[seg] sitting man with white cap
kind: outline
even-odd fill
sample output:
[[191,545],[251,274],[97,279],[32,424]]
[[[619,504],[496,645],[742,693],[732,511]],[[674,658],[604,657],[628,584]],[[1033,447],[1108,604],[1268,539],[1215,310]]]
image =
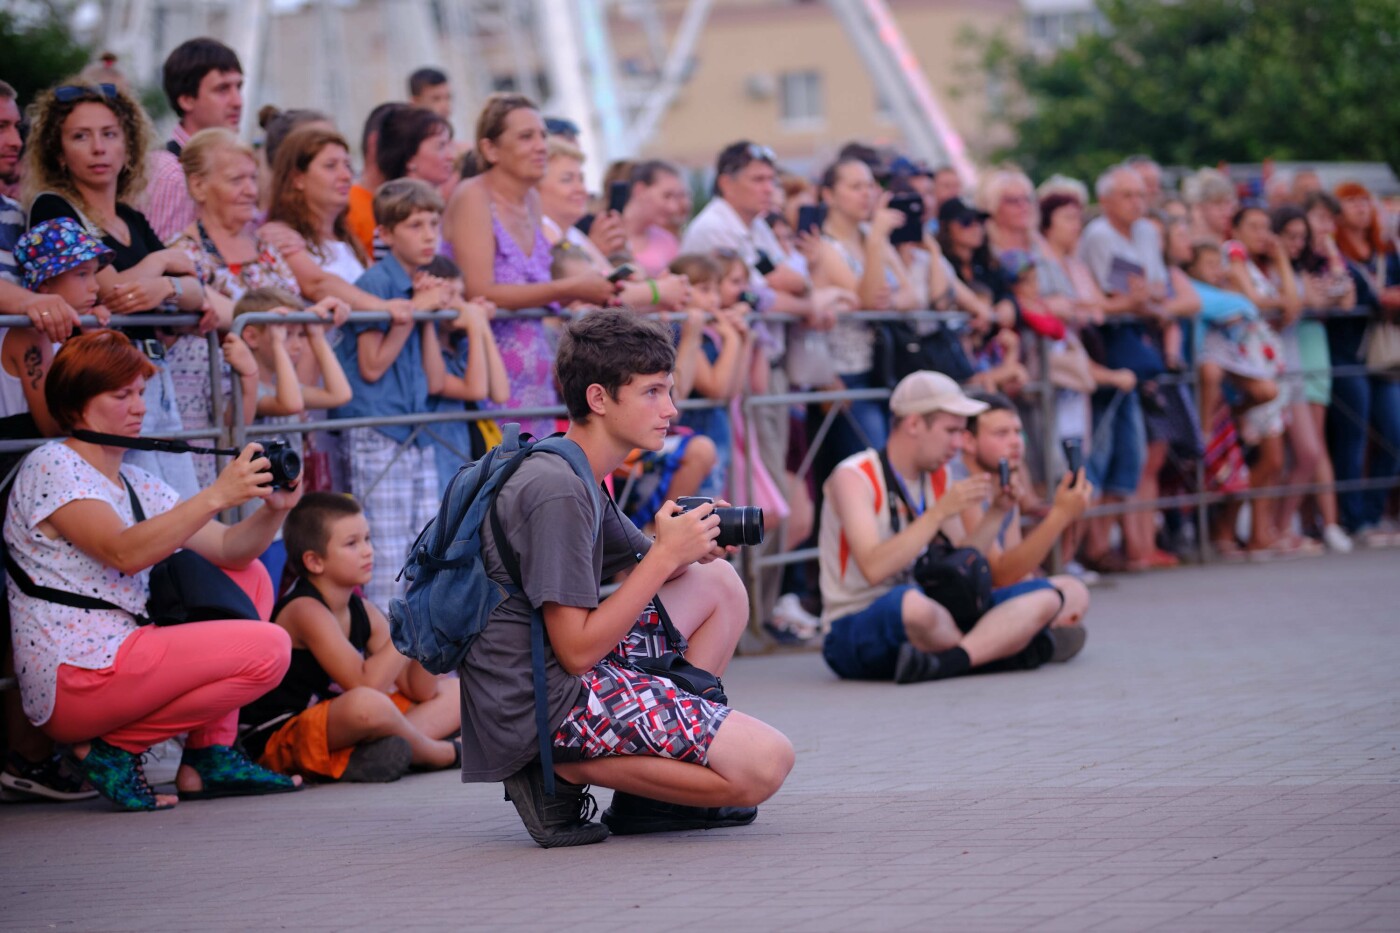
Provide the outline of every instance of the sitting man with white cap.
[[[961,547],[984,552],[993,542],[1015,501],[1010,484],[997,490],[993,475],[982,473],[951,484],[946,466],[962,449],[968,418],[982,413],[988,405],[965,396],[956,382],[941,373],[922,371],[903,378],[890,395],[891,433],[884,451],[869,449],[845,459],[827,479],[820,527],[819,556],[824,625],[829,627],[822,654],[840,678],[917,682],[991,671],[1032,669],[1049,660],[1068,660],[1084,646],[1084,630],[1064,611],[1064,597],[1048,579],[1033,579],[990,590],[990,574],[978,556],[963,550],[944,558],[920,579],[948,605],[935,601],[915,580],[915,566],[927,552],[944,556]],[[965,530],[959,516],[971,506],[990,502],[978,527]]]

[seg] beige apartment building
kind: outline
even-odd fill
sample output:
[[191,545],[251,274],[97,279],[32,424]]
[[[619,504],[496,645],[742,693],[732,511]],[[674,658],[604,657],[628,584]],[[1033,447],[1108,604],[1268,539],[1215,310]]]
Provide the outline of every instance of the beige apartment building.
[[[699,168],[711,163],[718,148],[736,138],[764,141],[794,166],[816,166],[850,138],[898,145],[900,136],[849,38],[824,0],[716,0],[693,55],[693,69],[643,152]],[[364,115],[380,101],[403,98],[406,77],[420,62],[392,61],[392,30],[404,28],[393,1],[340,4],[332,23],[321,6],[280,13],[270,31],[264,97],[285,106],[314,106],[338,114],[348,137],[355,138]],[[975,37],[1001,32],[1017,40],[1024,32],[1022,0],[887,0],[889,8],[936,97],[975,160],[1002,143],[989,118],[996,104],[996,89],[986,87]],[[477,87],[518,88],[525,73],[527,89],[548,98],[548,80],[537,42],[515,47],[503,40],[481,42],[485,60],[468,62],[458,73],[477,75]],[[607,28],[616,59],[621,99],[634,101],[656,78],[644,23],[612,7]],[[468,133],[481,95],[470,85],[458,88],[458,133]],[[683,0],[658,0],[659,21],[668,40],[686,7]],[[348,64],[351,81],[328,81],[330,59],[339,57]]]

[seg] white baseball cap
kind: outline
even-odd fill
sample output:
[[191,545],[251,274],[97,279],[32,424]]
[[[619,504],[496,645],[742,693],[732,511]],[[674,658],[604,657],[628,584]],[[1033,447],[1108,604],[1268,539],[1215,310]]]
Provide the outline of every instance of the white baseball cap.
[[917,371],[903,378],[895,387],[890,398],[889,405],[892,414],[898,417],[927,414],[942,411],[961,416],[970,417],[978,415],[987,410],[989,406],[964,394],[960,386],[950,376],[934,371]]

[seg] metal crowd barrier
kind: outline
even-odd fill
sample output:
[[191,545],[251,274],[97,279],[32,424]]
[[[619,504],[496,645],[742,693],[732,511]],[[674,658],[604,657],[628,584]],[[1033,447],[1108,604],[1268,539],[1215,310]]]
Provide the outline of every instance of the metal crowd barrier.
[[[177,433],[178,438],[210,440],[236,448],[257,437],[405,424],[413,429],[401,449],[412,443],[435,424],[518,418],[565,417],[563,405],[504,411],[498,409],[377,417],[307,420],[297,424],[260,425],[246,423],[241,391],[233,391],[230,398],[222,397],[217,332],[208,334],[214,427]],[[1390,488],[1400,484],[1398,479],[1363,479],[1325,484],[1285,485],[1228,493],[1206,491],[1203,458],[1197,458],[1194,492],[1149,500],[1097,505],[1086,512],[1085,519],[1146,510],[1196,508],[1199,556],[1203,563],[1211,558],[1205,512],[1212,505],[1224,502],[1304,494]],[[830,405],[811,440],[807,454],[795,475],[803,482],[837,418],[846,417],[861,437],[864,433],[850,416],[849,406],[852,401],[888,399],[890,391],[884,388],[863,389],[816,389],[764,394],[743,394],[741,401],[746,417],[764,407],[822,404]],[[817,548],[801,548],[779,553],[741,553],[740,564],[751,593],[759,593],[762,573],[817,558]],[[1028,384],[1023,391],[1042,408],[1041,476],[1052,476],[1055,446],[1054,387],[1044,379]],[[961,312],[854,311],[837,315],[839,319],[871,324],[900,321],[930,323],[953,329],[961,328],[969,318]],[[249,325],[272,323],[328,323],[311,312],[240,314],[231,327],[236,335]],[[536,319],[567,318],[574,315],[543,309],[501,313],[497,319]],[[1286,373],[1287,378],[1366,372],[1365,366],[1331,367],[1325,370],[1296,370]],[[1163,375],[1161,384],[1186,382],[1199,394],[1198,365],[1188,372]],[[112,316],[108,327],[151,326],[151,316]],[[387,312],[360,312],[352,312],[348,323],[382,323],[391,319]],[[0,440],[0,452],[27,451],[47,439],[30,440]],[[160,319],[161,326],[192,326],[199,322],[199,315],[166,315]],[[678,402],[683,411],[725,406],[723,401],[690,399]],[[1348,311],[1306,312],[1310,319],[1366,315],[1365,308]],[[752,320],[787,324],[801,321],[796,316],[770,313],[755,315]],[[453,320],[454,311],[415,312],[414,321]],[[31,327],[26,316],[0,314],[0,327]],[[1049,342],[1038,341],[1042,375],[1048,373]],[[759,453],[747,449],[748,436],[732,440],[751,458]],[[753,475],[748,471],[747,501],[754,501]],[[677,320],[683,315],[639,311]],[[83,326],[97,326],[96,318],[83,317]],[[754,624],[758,623],[759,600],[754,599]],[[1057,570],[1061,562],[1057,547],[1052,559]],[[1356,420],[1356,412],[1343,413]]]

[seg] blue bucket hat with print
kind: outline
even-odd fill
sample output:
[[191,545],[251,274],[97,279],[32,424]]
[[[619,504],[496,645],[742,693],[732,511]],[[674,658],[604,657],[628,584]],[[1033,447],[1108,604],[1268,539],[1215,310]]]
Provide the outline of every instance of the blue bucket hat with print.
[[110,264],[114,258],[113,251],[83,229],[79,222],[63,216],[37,225],[20,236],[13,250],[14,260],[23,272],[23,284],[26,289],[32,290],[40,284],[75,268],[88,260],[97,259],[100,268]]

